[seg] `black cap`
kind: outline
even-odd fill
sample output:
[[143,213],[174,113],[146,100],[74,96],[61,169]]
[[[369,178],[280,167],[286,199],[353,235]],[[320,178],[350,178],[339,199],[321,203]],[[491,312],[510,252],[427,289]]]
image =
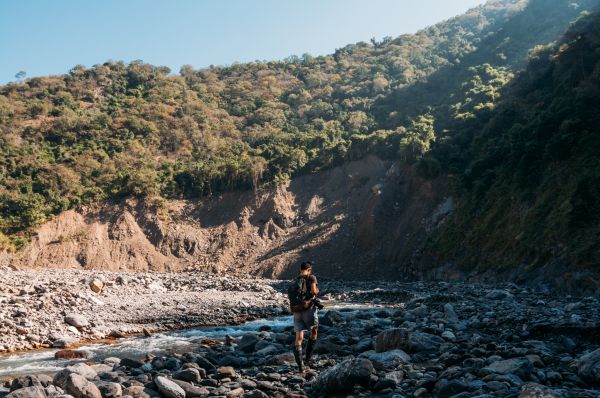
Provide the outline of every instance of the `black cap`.
[[312,267],[312,263],[309,261],[305,261],[301,263],[301,267],[300,265],[301,270],[305,270],[313,268]]

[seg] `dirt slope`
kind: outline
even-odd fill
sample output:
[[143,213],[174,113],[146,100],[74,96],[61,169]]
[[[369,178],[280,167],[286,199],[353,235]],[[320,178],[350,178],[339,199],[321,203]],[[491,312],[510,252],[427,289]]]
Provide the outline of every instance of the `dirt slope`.
[[415,176],[410,169],[372,157],[320,173],[294,179],[286,186],[255,192],[234,192],[201,201],[128,201],[121,203],[106,203],[96,208],[65,212],[40,227],[31,243],[18,255],[0,257],[0,262],[20,268],[31,267],[99,269],[114,271],[175,271],[187,269],[198,269],[232,273],[245,272],[268,277],[286,277],[296,270],[296,262],[305,258],[317,261],[319,273],[324,276],[354,278],[366,274],[368,278],[411,276],[410,266],[414,258],[424,259],[419,251],[429,230],[439,223],[452,208],[452,201],[442,196],[447,189],[447,180],[425,181]]

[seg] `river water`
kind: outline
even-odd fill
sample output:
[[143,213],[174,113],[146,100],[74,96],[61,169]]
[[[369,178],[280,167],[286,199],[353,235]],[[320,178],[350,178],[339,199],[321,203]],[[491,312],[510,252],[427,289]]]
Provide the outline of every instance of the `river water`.
[[[158,355],[169,353],[189,351],[200,345],[203,339],[223,339],[226,335],[237,337],[249,332],[258,332],[261,327],[269,326],[271,332],[284,332],[286,327],[292,326],[292,316],[283,316],[270,319],[257,320],[239,325],[231,326],[209,327],[154,334],[150,337],[136,336],[122,339],[114,344],[91,344],[79,347],[76,349],[89,352],[89,358],[80,361],[100,362],[107,357],[130,358],[144,358],[147,354]],[[49,349],[45,350],[35,351],[0,356],[0,379],[35,373],[53,373],[78,360],[69,359],[55,359],[54,355],[57,349]],[[359,311],[369,311],[380,310],[385,307],[371,304],[345,304],[339,303],[325,310],[334,309],[346,315],[351,315]]]

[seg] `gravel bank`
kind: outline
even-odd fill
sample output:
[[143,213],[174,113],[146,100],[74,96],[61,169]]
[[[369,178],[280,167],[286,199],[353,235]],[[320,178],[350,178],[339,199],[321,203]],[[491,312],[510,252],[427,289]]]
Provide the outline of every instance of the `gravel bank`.
[[242,278],[202,273],[123,273],[65,270],[32,270],[16,271],[3,268],[0,272],[0,352],[10,352],[50,347],[66,347],[80,342],[125,336],[131,334],[204,326],[234,324],[265,317],[280,315],[286,308],[286,298],[273,287],[276,282],[268,280]]
[[511,285],[492,286],[440,283],[381,283],[374,289],[375,284],[322,283],[325,299],[377,303],[391,306],[387,308],[369,309],[353,306],[347,309],[330,309],[320,313],[319,339],[307,372],[299,372],[289,348],[294,338],[291,324],[265,325],[242,335],[203,340],[184,351],[130,358],[125,356],[95,360],[78,359],[54,375],[28,375],[9,380],[0,390],[8,398],[174,398],[233,397],[262,398],[269,397],[376,396],[406,398],[412,397],[479,398],[509,397],[514,398],[598,398],[600,394],[600,318],[598,300],[594,298],[561,297]]

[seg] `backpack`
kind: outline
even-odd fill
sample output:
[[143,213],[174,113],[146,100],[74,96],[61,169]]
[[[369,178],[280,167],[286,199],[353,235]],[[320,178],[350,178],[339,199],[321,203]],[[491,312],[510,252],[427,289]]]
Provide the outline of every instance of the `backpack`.
[[305,310],[309,308],[313,300],[306,300],[307,292],[307,281],[305,276],[299,276],[289,285],[288,290],[288,297],[290,304],[290,308],[291,312],[299,312]]

